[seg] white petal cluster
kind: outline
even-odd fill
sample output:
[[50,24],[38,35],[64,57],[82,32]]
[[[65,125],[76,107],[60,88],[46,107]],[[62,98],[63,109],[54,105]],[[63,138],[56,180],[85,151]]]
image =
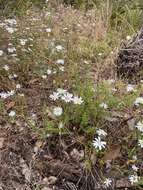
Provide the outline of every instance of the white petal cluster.
[[47,75],[42,75],[42,78],[45,79],[47,78]]
[[63,46],[59,45],[57,45],[56,48],[57,51],[59,52],[63,50],[64,49]]
[[15,111],[10,111],[9,115],[10,117],[14,117],[16,115]]
[[139,177],[136,173],[135,175],[133,175],[129,176],[129,180],[132,185],[135,185],[133,184],[138,183]]
[[17,21],[14,19],[6,19],[5,22],[6,23],[12,26],[15,25],[17,25]]
[[4,52],[2,51],[4,50],[0,50],[0,56],[2,56]]
[[1,27],[7,31],[7,32],[11,34],[15,32],[16,30],[17,32],[17,27],[16,29],[17,25],[17,21],[14,19],[6,19],[2,22],[4,23],[0,23],[0,27]]
[[9,70],[9,66],[8,65],[4,65],[3,68],[6,72],[7,71]]
[[135,127],[141,132],[143,132],[143,121],[141,122],[140,120]]
[[51,100],[52,99],[54,101],[58,100],[60,97],[58,93],[56,92],[52,92],[54,93],[49,96]]
[[83,99],[81,97],[75,96],[73,98],[73,102],[74,104],[78,104],[79,105],[83,103]]
[[7,49],[9,53],[14,53],[16,50],[16,48],[14,47],[10,47]]
[[53,110],[53,114],[56,116],[61,116],[63,112],[63,109],[60,107],[55,107]]
[[51,33],[52,29],[51,31],[51,28],[46,28],[46,32],[49,33]]
[[20,39],[20,43],[23,47],[25,45],[28,40],[26,39]]
[[142,149],[143,147],[143,139],[139,139],[138,144]]
[[128,84],[126,88],[127,92],[135,92],[136,91],[134,87],[134,85],[130,84]]
[[1,92],[0,94],[0,98],[5,99],[9,97],[14,95],[15,93],[15,91],[13,90],[6,92]]
[[67,103],[73,102],[73,104],[78,105],[80,105],[84,102],[82,98],[77,96],[74,96],[71,92],[70,94],[67,90],[59,88],[58,88],[56,92],[54,92],[49,96],[51,100],[52,98],[53,101],[60,100],[58,99],[62,100]]
[[60,65],[64,65],[64,59],[59,59],[55,62]]
[[52,74],[52,70],[51,69],[47,69],[47,75],[48,75]]
[[[140,120],[135,127],[143,134],[143,121],[141,122]],[[138,141],[138,145],[142,148],[143,148],[143,139],[139,139]]]
[[138,105],[143,104],[143,97],[140,97],[136,98],[136,99],[134,103],[136,106],[140,106]]
[[105,189],[106,188],[107,188],[112,185],[112,179],[110,178],[106,178],[104,182]]
[[65,101],[67,103],[72,102],[73,98],[73,94],[72,94],[68,92],[67,92],[61,96],[61,99]]
[[126,41],[127,39],[128,41],[132,39],[131,36],[127,35],[126,37]]
[[107,109],[108,107],[108,105],[107,104],[103,102],[103,104],[102,102],[99,106],[104,109]]
[[132,169],[136,172],[137,172],[139,168],[134,164],[133,166],[132,164]]
[[100,136],[107,136],[107,134],[103,129],[99,129],[95,132]]
[[16,89],[20,89],[21,87],[20,83],[19,85],[18,83],[16,86]]
[[102,141],[102,138],[104,138],[108,135],[107,134],[103,129],[97,129],[96,133],[98,134],[98,137],[93,140],[93,144],[94,148],[99,149],[97,150],[101,150],[104,149],[107,143],[104,141]]
[[64,72],[65,71],[65,67],[64,66],[60,66],[59,69],[60,71]]
[[105,148],[106,144],[106,142],[101,140],[101,138],[99,136],[97,139],[96,137],[93,141],[93,146],[97,149],[101,150]]
[[17,74],[13,74],[12,76],[11,73],[8,77],[11,81],[11,79],[15,79],[19,76]]

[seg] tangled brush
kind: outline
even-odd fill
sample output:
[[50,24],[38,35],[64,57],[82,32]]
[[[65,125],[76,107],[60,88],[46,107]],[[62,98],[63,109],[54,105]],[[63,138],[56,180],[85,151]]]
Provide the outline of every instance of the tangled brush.
[[137,82],[143,79],[143,27],[142,27],[136,36],[134,36],[132,40],[131,40],[127,43],[122,44],[121,48],[118,55],[116,62],[117,68],[117,76],[120,78],[125,79],[129,82]]

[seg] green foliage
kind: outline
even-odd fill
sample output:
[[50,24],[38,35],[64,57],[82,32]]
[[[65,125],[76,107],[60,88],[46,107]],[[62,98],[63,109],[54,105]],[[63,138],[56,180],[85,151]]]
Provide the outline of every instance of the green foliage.
[[12,16],[16,14],[19,15],[20,15],[24,14],[27,9],[34,5],[35,6],[37,6],[41,8],[43,5],[45,1],[43,0],[3,0],[5,1],[1,0],[0,1],[0,6],[1,14],[4,15]]

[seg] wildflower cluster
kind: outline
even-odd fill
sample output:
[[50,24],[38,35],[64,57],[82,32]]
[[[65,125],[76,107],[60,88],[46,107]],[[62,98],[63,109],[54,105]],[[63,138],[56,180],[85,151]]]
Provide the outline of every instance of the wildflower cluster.
[[100,129],[97,130],[98,137],[93,140],[93,145],[96,149],[100,150],[104,149],[107,143],[106,142],[101,140],[102,137],[106,137],[107,135],[107,134],[104,130]]
[[131,84],[128,84],[126,88],[127,92],[136,92],[135,86]]
[[58,87],[57,91],[54,92],[49,96],[51,100],[52,99],[54,101],[58,100],[62,100],[67,103],[71,103],[71,102],[77,105],[77,104],[79,105],[83,103],[84,102],[82,98],[83,97],[75,96],[71,93],[70,94],[67,90],[59,88]]
[[112,179],[110,178],[106,178],[104,181],[104,187],[107,188],[111,187],[112,183]]
[[[129,180],[131,184],[132,185],[137,184],[139,182],[140,178],[137,173],[139,169],[140,168],[135,165],[137,164],[134,164],[130,167],[132,168],[132,172],[133,174],[129,176]],[[135,162],[137,161],[137,156],[133,156],[134,163]]]
[[15,93],[15,91],[14,90],[10,90],[12,91],[2,92],[0,94],[0,98],[5,99],[9,97],[14,95]]
[[5,19],[4,21],[0,23],[0,27],[4,29],[9,33],[12,34],[16,31],[17,31],[17,27],[16,29],[17,25],[17,21],[14,19]]
[[134,103],[134,105],[139,106],[141,104],[142,106],[143,102],[143,97],[137,97]]
[[135,185],[133,184],[138,183],[139,179],[140,179],[138,175],[136,174],[129,176],[129,180],[132,185]]
[[142,149],[143,147],[143,121],[139,121],[135,127],[136,128],[137,128],[141,135],[140,135],[142,138],[138,140],[138,144]]

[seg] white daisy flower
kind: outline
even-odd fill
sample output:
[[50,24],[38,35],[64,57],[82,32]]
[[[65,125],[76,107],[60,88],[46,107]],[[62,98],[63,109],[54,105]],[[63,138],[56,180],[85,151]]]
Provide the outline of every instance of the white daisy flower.
[[56,48],[57,51],[59,52],[63,50],[63,47],[61,45],[57,45]]
[[138,144],[142,149],[143,147],[143,139],[140,139],[138,143]]
[[21,87],[20,83],[19,85],[18,83],[16,86],[16,89],[20,89]]
[[98,129],[96,133],[100,136],[107,136],[107,133],[102,129]]
[[143,104],[143,97],[140,97],[136,98],[136,99],[134,103],[136,106],[139,106],[139,104]]
[[4,50],[0,50],[0,56],[2,56],[4,52],[2,51]]
[[139,168],[134,164],[133,166],[132,164],[132,169],[136,172],[137,172]]
[[1,98],[4,99],[8,98],[9,96],[9,94],[4,92],[1,92],[0,95]]
[[7,32],[11,34],[15,32],[17,30],[15,28],[6,26],[5,28]]
[[49,33],[51,33],[52,29],[51,31],[51,28],[46,28],[46,32]]
[[136,183],[138,183],[139,178],[136,174],[134,175],[129,176],[129,180],[132,185]]
[[64,60],[63,59],[59,59],[55,62],[60,65],[64,65]]
[[14,117],[16,115],[15,111],[10,111],[9,115],[10,117]]
[[107,104],[103,102],[103,104],[102,102],[99,106],[102,108],[107,109],[108,107],[108,105]]
[[9,93],[8,91],[9,96],[13,96],[15,93],[14,89],[13,91],[12,89]]
[[20,43],[23,47],[25,45],[28,40],[26,39],[20,39]]
[[13,74],[13,78],[17,78],[19,76],[17,74]]
[[55,70],[54,69],[53,74],[56,74],[58,72]]
[[9,75],[8,78],[10,79],[14,79],[15,77],[15,79],[19,76],[15,74],[11,75]]
[[143,132],[143,122],[141,122],[139,121],[135,127],[141,132]]
[[83,103],[84,102],[82,98],[83,97],[74,96],[73,99],[73,103],[75,104],[79,104],[79,105]]
[[101,150],[104,148],[105,148],[106,144],[106,142],[105,141],[101,141],[101,138],[99,136],[97,139],[96,137],[93,141],[93,146],[98,149]]
[[110,178],[106,178],[104,182],[104,186],[108,188],[108,187],[112,185],[112,179]]
[[63,72],[65,71],[65,67],[64,66],[60,66],[62,67],[59,67],[59,70]]
[[1,98],[5,99],[15,94],[15,91],[13,90],[6,92],[1,92],[0,95]]
[[5,22],[10,25],[17,25],[17,23],[16,19],[6,19]]
[[4,65],[4,67],[3,67],[5,71],[8,71],[9,70],[9,66],[8,65]]
[[59,89],[58,87],[57,92],[59,95],[63,95],[63,94],[67,93],[67,90],[60,88]]
[[47,75],[42,75],[42,78],[45,79],[47,78]]
[[73,99],[73,94],[66,92],[68,93],[66,93],[60,98],[63,100],[67,103],[71,102]]
[[127,92],[135,92],[137,90],[134,89],[134,85],[128,84],[126,88]]
[[135,161],[137,161],[137,156],[135,155],[133,155],[132,159]]
[[127,35],[126,38],[126,40],[131,40],[132,39],[131,36]]
[[60,96],[59,97],[59,93],[55,92],[52,92],[54,93],[49,96],[51,100],[52,99],[54,101],[58,100]]
[[11,49],[9,46],[8,51],[10,53],[12,53],[16,51],[16,48],[15,47],[11,47]]
[[55,107],[53,110],[53,114],[56,116],[61,116],[63,112],[63,109],[60,107]]
[[33,120],[37,119],[37,115],[34,113],[31,114],[32,119],[35,119]]
[[47,69],[47,75],[50,75],[52,72],[50,69]]
[[73,99],[73,103],[76,104],[80,105],[81,104],[84,102],[82,98],[83,97],[74,96]]

